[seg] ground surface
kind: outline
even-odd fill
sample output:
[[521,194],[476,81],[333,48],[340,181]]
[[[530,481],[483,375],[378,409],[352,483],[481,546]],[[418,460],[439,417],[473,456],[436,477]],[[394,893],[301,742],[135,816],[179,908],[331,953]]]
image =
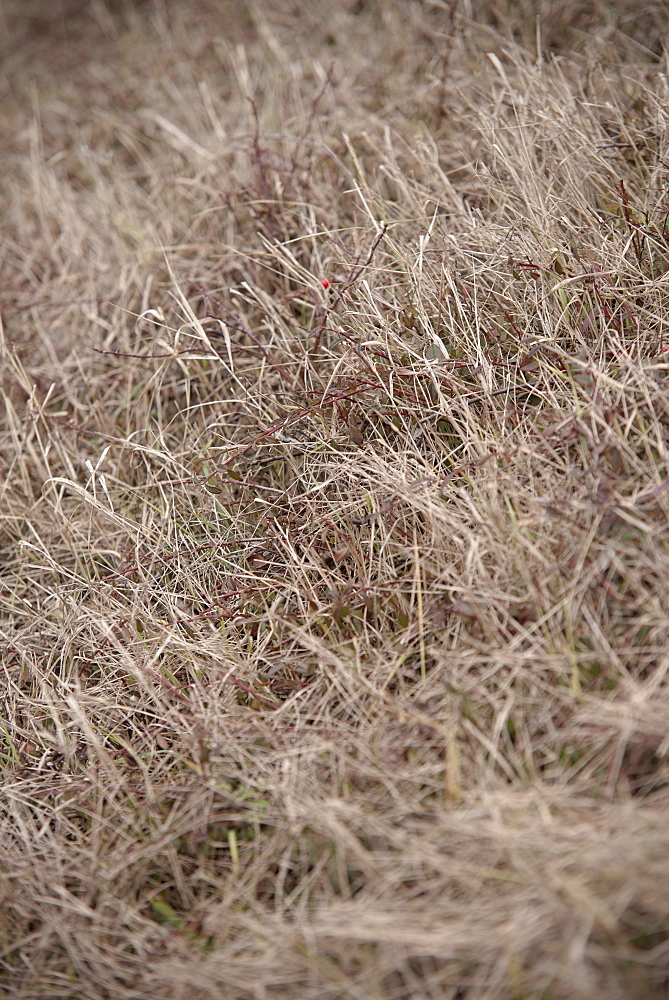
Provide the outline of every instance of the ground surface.
[[3,685],[0,868],[0,994],[25,998],[311,1000],[615,1000],[667,996],[669,955],[669,479],[669,134],[665,4],[386,2],[0,0],[1,259],[0,594]]

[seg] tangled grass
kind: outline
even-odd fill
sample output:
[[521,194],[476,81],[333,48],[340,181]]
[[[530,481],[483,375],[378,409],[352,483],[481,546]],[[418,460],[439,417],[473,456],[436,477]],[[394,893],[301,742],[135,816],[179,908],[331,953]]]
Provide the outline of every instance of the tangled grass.
[[354,3],[59,0],[3,0],[3,170],[0,578],[3,691],[0,867],[0,989],[20,998],[310,1000],[616,1000],[667,995],[669,959],[669,478],[669,94],[664,5],[370,0]]

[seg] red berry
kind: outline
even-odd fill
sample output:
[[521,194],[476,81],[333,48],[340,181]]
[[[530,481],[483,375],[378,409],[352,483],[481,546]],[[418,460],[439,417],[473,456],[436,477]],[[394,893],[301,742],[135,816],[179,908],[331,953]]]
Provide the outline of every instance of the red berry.
[[328,279],[322,279],[320,283],[321,283],[322,287],[326,289],[330,287],[330,283]]

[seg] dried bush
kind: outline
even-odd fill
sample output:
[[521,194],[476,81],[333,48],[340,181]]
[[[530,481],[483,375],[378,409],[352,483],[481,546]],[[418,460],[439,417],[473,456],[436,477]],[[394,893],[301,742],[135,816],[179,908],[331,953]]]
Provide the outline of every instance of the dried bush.
[[0,986],[21,998],[205,998],[607,1000],[666,995],[669,951],[668,648],[669,613],[668,428],[669,131],[660,3],[644,7],[645,40],[628,25],[632,5],[380,2],[86,2],[52,5],[14,0],[1,9],[6,29],[0,101],[5,153],[0,189],[2,302],[0,580],[4,680]]

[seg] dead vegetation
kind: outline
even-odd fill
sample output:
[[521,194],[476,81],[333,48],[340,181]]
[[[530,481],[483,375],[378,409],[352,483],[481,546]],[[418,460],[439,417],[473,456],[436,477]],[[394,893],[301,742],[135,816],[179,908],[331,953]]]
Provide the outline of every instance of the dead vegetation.
[[308,1000],[615,1000],[666,995],[669,958],[669,684],[669,453],[669,145],[665,5],[606,4],[371,1],[354,3],[70,2],[1,1],[5,44],[0,119],[3,134],[1,298],[2,368],[0,587],[3,678],[0,986],[20,998],[304,998]]

